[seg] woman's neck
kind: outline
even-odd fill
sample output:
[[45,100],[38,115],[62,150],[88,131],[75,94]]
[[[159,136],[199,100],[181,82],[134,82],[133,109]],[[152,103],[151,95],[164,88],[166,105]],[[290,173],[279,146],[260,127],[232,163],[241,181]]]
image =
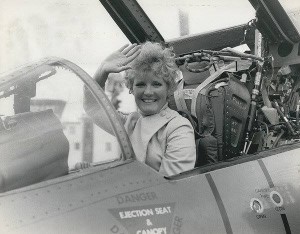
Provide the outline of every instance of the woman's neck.
[[138,109],[138,113],[140,113],[143,117],[147,117],[155,115],[159,113],[163,110],[167,108],[168,106],[168,101],[159,111],[153,114],[148,115],[143,113],[140,109]]

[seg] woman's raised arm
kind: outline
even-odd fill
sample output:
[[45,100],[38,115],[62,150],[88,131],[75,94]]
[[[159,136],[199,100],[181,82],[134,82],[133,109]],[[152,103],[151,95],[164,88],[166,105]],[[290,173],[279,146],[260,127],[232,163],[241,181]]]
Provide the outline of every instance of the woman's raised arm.
[[[119,49],[107,57],[101,64],[97,70],[94,76],[95,81],[101,86],[104,91],[106,81],[110,73],[118,73],[122,71],[130,69],[129,63],[135,59],[139,55],[140,51],[140,46],[135,44],[129,45],[128,44],[123,46]],[[87,87],[84,87],[84,100],[83,105],[86,112],[92,119],[94,123],[100,127],[104,130],[112,134],[110,124],[107,118],[103,113],[100,106],[97,103],[95,99]]]

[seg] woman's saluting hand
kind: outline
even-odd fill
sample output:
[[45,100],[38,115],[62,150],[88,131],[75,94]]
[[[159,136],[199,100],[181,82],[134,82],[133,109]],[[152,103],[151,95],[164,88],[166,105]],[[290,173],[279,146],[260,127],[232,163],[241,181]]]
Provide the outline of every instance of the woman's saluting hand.
[[105,72],[113,73],[117,73],[131,68],[128,64],[132,61],[139,55],[140,51],[140,46],[135,44],[129,45],[127,44],[121,47],[121,48],[110,55],[104,60],[103,65],[102,67]]
[[140,45],[135,44],[131,44],[131,45],[126,44],[116,51],[111,54],[103,61],[101,65],[96,72],[94,76],[95,80],[99,83],[102,88],[103,86],[109,73],[119,73],[119,72],[127,70],[131,68],[129,64],[132,61],[139,55],[140,51]]

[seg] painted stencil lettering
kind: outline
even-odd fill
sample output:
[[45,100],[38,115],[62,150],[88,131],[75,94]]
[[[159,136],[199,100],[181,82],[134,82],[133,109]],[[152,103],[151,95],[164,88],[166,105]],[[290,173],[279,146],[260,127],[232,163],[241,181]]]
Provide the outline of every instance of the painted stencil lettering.
[[173,223],[173,233],[175,234],[179,234],[181,233],[181,229],[183,221],[182,223],[182,220],[184,219],[177,216],[175,216]]
[[[112,215],[126,228],[129,233],[142,234],[163,234],[170,233],[170,230],[174,214],[175,203],[166,203],[164,204],[158,204],[143,206],[139,206],[119,208],[109,210]],[[122,198],[126,198],[123,195]]]
[[145,193],[140,193],[124,195],[120,195],[116,196],[117,203],[120,204],[129,203],[133,203],[145,201],[153,200],[157,199],[157,196],[155,192],[149,192]]

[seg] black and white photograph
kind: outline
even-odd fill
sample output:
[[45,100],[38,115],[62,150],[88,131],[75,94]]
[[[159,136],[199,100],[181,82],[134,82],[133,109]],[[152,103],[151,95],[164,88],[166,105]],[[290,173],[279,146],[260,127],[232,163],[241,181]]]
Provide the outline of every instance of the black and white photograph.
[[300,0],[0,0],[0,234],[199,234],[282,234],[300,234]]

